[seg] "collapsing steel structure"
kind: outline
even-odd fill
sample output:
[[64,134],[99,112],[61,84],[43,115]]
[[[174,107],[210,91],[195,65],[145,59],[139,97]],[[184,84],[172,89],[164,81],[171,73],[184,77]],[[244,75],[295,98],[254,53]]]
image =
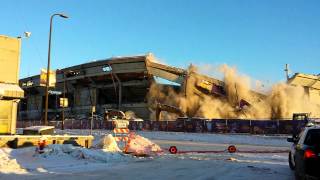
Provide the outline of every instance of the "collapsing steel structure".
[[[134,112],[137,116],[146,120],[150,119],[150,107],[147,100],[148,92],[151,84],[156,82],[155,77],[159,77],[175,83],[165,85],[172,88],[188,97],[191,93],[200,96],[225,96],[224,84],[222,81],[191,71],[162,64],[155,61],[155,57],[151,54],[146,55],[123,57],[113,57],[109,59],[95,61],[66,68],[56,71],[56,86],[49,91],[49,120],[57,119],[62,110],[59,98],[64,97],[68,99],[68,107],[64,109],[67,118],[79,118],[88,116],[93,106],[96,108],[98,114],[103,114],[106,109],[118,109],[124,111],[130,110]],[[41,119],[44,111],[44,102],[45,88],[40,85],[40,75],[29,77],[20,80],[20,85],[24,90],[26,95],[20,104],[20,109],[19,118],[22,120],[37,120]]]

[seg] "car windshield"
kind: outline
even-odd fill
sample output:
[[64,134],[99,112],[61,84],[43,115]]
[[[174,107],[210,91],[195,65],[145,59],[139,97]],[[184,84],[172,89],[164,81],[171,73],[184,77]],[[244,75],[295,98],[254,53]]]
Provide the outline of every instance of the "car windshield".
[[320,129],[312,129],[308,131],[305,141],[305,144],[311,146],[319,146],[320,144]]

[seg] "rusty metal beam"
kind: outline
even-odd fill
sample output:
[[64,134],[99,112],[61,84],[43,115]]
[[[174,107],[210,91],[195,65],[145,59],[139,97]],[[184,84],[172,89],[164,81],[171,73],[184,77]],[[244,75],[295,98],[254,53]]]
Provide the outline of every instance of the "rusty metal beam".
[[118,74],[113,74],[118,83],[118,109],[121,109],[122,99],[122,85],[121,81],[117,75]]

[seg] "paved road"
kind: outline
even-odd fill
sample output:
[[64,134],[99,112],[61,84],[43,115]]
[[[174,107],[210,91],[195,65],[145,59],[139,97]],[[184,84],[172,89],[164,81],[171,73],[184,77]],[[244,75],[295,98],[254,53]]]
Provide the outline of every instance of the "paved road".
[[[229,179],[238,180],[257,179],[262,180],[266,180],[270,179],[275,180],[285,180],[294,179],[293,174],[289,169],[287,163],[287,154],[230,154],[226,153],[220,154],[194,154],[190,154],[176,155],[166,154],[162,156],[150,158],[141,158],[136,161],[116,164],[109,166],[102,170],[88,172],[74,173],[55,173],[28,175],[0,175],[0,179],[13,179],[44,180],[42,179],[51,180],[62,179],[83,180],[88,179],[92,180],[105,179],[158,179],[210,179],[225,180]],[[161,147],[168,147],[171,145],[175,145],[182,150],[220,150],[226,148],[226,144],[183,141],[155,140]],[[245,145],[238,145],[238,149],[283,149],[288,147],[281,147]]]

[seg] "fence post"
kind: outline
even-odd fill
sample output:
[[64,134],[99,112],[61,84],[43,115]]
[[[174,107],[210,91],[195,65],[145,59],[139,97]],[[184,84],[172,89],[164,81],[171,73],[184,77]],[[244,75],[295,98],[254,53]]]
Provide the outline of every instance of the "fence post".
[[280,134],[280,122],[278,118],[277,121],[277,133]]
[[225,119],[225,123],[226,127],[225,131],[227,131],[225,133],[229,132],[228,123],[228,119]]
[[166,130],[168,133],[168,119],[166,122]]

